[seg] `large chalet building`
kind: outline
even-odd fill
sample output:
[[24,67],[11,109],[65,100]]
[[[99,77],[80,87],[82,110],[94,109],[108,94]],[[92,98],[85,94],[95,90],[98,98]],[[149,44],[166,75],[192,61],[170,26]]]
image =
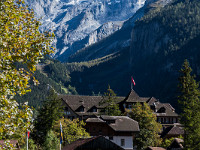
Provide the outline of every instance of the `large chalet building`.
[[[166,127],[179,122],[179,117],[174,108],[168,103],[162,103],[154,97],[139,97],[137,93],[133,90],[132,89],[126,97],[116,97],[116,103],[118,103],[121,111],[125,113],[125,109],[131,109],[134,103],[147,103],[156,115],[157,117],[157,121],[161,123],[162,125]],[[106,105],[106,104],[101,105],[100,103],[104,100],[102,96],[90,96],[70,95],[64,95],[60,97],[63,101],[65,106],[65,118],[72,119],[78,118],[82,120],[86,120],[87,118],[94,117],[100,115]]]

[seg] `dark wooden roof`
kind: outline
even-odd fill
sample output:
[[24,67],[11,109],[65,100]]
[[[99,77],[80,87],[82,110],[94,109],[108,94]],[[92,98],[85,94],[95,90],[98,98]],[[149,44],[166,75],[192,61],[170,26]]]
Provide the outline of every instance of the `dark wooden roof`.
[[[89,123],[93,122],[97,123],[102,122],[107,123],[108,127],[109,125],[114,131],[121,132],[139,132],[139,127],[138,122],[132,119],[127,116],[110,116],[102,115],[104,116],[99,116],[97,120],[97,118],[88,118],[86,121],[86,123]],[[115,121],[111,123],[109,122],[108,124],[107,122],[112,120]]]
[[[102,96],[92,96],[74,95],[61,95],[61,99],[78,115],[82,116],[87,115],[96,115],[99,113],[95,112],[91,112],[91,108],[96,107],[97,109],[101,109],[108,105],[105,103],[100,105],[100,102],[104,101]],[[137,93],[133,90],[131,90],[127,96],[128,97],[115,97],[117,98],[116,103],[120,104],[127,103],[135,103],[137,102],[142,103],[146,102],[147,103],[151,106],[153,106],[152,109],[154,109],[156,116],[162,116],[160,117],[171,116],[178,117],[178,114],[176,113],[174,108],[168,103],[163,103],[159,102],[156,98],[152,97],[139,97]],[[84,107],[84,112],[79,112],[77,111],[80,106]],[[162,113],[161,109],[165,108],[165,113]]]
[[86,111],[90,109],[91,107],[95,106],[99,106],[99,102],[103,101],[102,100],[102,97],[100,96],[89,96],[73,95],[63,95],[62,97],[63,101],[67,103],[71,108],[71,109],[75,111],[76,110],[82,105],[86,110]]
[[[176,113],[174,108],[168,103],[163,103],[158,102],[154,103],[155,105],[155,107],[157,111],[155,112],[156,114],[156,116],[164,116],[162,117],[167,116],[173,116],[177,117],[180,116]],[[165,108],[165,112],[163,113],[159,113],[159,111],[161,108]]]
[[153,105],[155,103],[159,101],[155,98],[153,97],[151,97],[151,98],[147,100],[147,102],[149,105]]
[[172,141],[171,145],[167,148],[167,150],[176,149],[182,150],[184,148],[182,144],[183,144],[184,141],[182,140],[184,139],[176,138]]
[[62,150],[83,150],[81,149],[85,150],[87,149],[88,150],[97,150],[95,149],[104,150],[124,150],[124,149],[111,141],[102,136],[96,136],[98,137],[94,137],[85,139],[80,139],[71,143],[71,144],[65,146]]
[[132,89],[129,93],[124,100],[124,101],[128,103],[131,102],[129,103],[142,102],[146,102],[151,98],[139,97],[137,93]]
[[[98,108],[103,108],[108,104],[99,105],[99,104],[103,99],[103,97],[101,96],[91,96],[75,95],[62,95],[61,98],[63,101],[67,103],[70,108],[74,111],[75,111],[81,106],[83,106],[85,110],[84,111],[84,115],[85,113],[85,112],[90,114],[90,112],[88,112],[92,107],[94,107],[94,106]],[[124,97],[116,97],[116,103],[118,103],[124,100]],[[83,113],[83,112],[81,113],[82,115]]]
[[168,135],[175,136],[184,135],[184,131],[183,127],[177,126],[175,126],[177,125],[168,127],[162,132],[161,137],[162,138],[163,138]]

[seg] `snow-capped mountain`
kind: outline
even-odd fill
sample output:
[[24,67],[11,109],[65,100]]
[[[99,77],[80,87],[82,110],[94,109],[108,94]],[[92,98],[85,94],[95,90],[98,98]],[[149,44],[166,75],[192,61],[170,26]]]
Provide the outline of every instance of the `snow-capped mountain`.
[[36,17],[41,19],[40,21],[42,22],[41,31],[50,30],[54,30],[56,37],[54,43],[56,50],[54,57],[66,57],[61,60],[67,60],[69,56],[73,54],[78,50],[95,43],[104,38],[110,35],[121,28],[123,24],[123,22],[133,16],[136,11],[143,6],[146,0],[25,0],[27,5],[34,10]]

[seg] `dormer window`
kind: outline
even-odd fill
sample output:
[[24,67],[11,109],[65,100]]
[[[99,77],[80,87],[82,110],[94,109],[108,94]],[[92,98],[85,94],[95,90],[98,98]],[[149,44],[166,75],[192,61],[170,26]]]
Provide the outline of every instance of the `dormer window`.
[[166,113],[166,108],[162,107],[156,112],[159,113]]
[[76,111],[77,112],[84,112],[85,110],[84,106],[83,105],[79,107]]
[[89,112],[97,112],[97,108],[98,107],[94,106],[87,111]]
[[92,112],[97,112],[97,108],[93,107],[95,108],[92,108]]
[[82,107],[84,106],[80,107],[79,112],[84,112],[84,107]]

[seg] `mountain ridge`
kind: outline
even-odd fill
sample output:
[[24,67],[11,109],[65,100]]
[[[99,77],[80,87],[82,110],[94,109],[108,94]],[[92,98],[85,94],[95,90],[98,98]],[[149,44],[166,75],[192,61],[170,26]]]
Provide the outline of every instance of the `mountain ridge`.
[[[55,35],[54,46],[56,49],[55,54],[52,56],[63,61],[67,61],[68,57],[76,52],[76,51],[97,41],[91,41],[96,38],[100,40],[108,36],[116,31],[120,28],[120,25],[116,25],[118,21],[124,21],[131,17],[138,9],[144,5],[145,0],[92,0],[53,0],[24,0],[29,7],[33,9],[36,14],[36,18],[41,18],[42,25],[40,29],[43,31],[51,29],[55,31]],[[94,35],[95,30],[109,22],[113,22],[113,25],[107,27],[105,33],[101,32],[97,32],[97,35]],[[90,38],[86,39],[88,35]],[[106,27],[104,25],[104,30]]]

